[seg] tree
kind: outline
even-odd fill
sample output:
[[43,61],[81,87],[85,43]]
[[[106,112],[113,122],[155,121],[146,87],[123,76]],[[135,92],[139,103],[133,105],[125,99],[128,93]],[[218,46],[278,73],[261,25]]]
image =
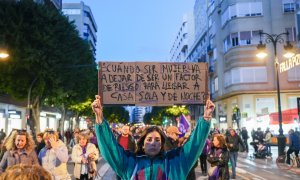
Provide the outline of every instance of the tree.
[[144,117],[144,122],[145,124],[162,125],[163,117],[166,116],[166,111],[167,107],[160,107],[156,106],[158,107],[153,107],[151,113],[146,113]]
[[[45,101],[50,104],[63,104],[64,108],[68,108],[71,105],[84,101],[96,93],[97,79],[97,73],[95,61],[93,54],[87,42],[80,38],[74,24],[69,22],[67,18],[55,9],[39,4],[34,3],[32,0],[23,0],[18,2],[12,1],[2,1],[0,3],[0,31],[3,38],[0,39],[9,49],[10,57],[9,61],[0,64],[0,89],[14,97],[22,100],[27,98],[30,85],[32,85],[32,90],[31,95],[34,123],[32,126],[36,126],[37,131],[39,131],[39,108]],[[71,68],[83,64],[89,64],[95,68]]]
[[170,117],[177,117],[181,115],[182,114],[186,115],[190,113],[188,109],[187,110],[186,106],[173,106],[166,109],[166,114]]
[[106,120],[110,123],[120,123],[127,124],[129,121],[129,113],[124,107],[120,106],[114,106],[110,107],[104,107],[103,110],[103,115]]

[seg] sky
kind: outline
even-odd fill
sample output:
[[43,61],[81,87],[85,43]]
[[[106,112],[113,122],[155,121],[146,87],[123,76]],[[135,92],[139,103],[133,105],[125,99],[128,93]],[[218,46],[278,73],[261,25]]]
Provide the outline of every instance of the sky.
[[[192,13],[195,0],[81,0],[87,5],[91,8],[94,18],[98,27],[97,38],[97,46],[96,57],[97,61],[169,61],[169,52],[178,32],[185,13]],[[63,0],[63,3],[78,3],[80,0]]]

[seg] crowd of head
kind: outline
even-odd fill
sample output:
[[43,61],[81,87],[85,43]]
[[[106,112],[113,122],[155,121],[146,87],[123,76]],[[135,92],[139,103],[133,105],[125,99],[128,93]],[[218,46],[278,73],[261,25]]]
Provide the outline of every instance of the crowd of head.
[[95,144],[89,142],[97,142],[96,139],[95,134],[91,129],[83,130],[75,129],[73,133],[71,133],[71,138],[67,140],[67,136],[62,137],[59,132],[51,129],[47,129],[43,132],[37,133],[35,139],[24,129],[13,129],[8,136],[1,134],[0,145],[1,150],[0,157],[0,179],[6,180],[15,179],[58,179],[69,179],[71,178],[67,170],[67,163],[69,160],[69,152],[72,152],[72,160],[75,164],[74,169],[74,177],[78,179],[82,176],[91,177],[95,176],[96,166],[95,162],[98,158],[99,152]]

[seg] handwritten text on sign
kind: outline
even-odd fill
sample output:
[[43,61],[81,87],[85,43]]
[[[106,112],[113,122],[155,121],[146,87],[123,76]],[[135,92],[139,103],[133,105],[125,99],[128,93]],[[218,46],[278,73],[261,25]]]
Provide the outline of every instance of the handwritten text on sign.
[[170,63],[148,62],[99,62],[99,88],[101,95],[102,93],[103,104],[125,104],[148,105],[159,105],[182,104],[202,104],[204,96],[207,92],[207,63]]

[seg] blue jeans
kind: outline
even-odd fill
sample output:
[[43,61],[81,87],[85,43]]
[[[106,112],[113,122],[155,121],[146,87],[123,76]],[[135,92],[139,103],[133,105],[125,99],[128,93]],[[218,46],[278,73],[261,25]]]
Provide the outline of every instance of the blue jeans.
[[270,143],[266,143],[267,151],[269,156],[271,153],[271,144]]
[[230,157],[230,160],[232,168],[232,177],[236,177],[236,165],[238,156],[238,152],[231,152],[229,153]]

